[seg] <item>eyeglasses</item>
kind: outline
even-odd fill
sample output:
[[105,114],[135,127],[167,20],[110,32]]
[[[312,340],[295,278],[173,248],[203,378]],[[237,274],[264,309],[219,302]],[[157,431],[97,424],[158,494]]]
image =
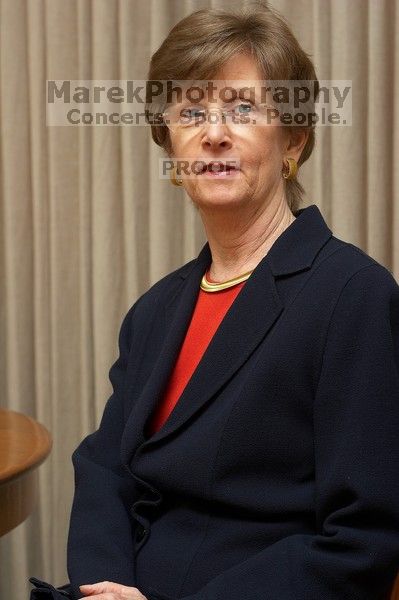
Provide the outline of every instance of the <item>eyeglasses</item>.
[[162,113],[164,124],[170,128],[187,128],[200,127],[207,123],[210,124],[215,124],[219,123],[219,112],[221,115],[221,121],[223,124],[238,125],[263,125],[271,122],[269,110],[277,110],[273,106],[265,104],[253,104],[249,102],[240,102],[228,107],[215,107],[209,108],[198,105],[189,105],[175,104],[168,107]]

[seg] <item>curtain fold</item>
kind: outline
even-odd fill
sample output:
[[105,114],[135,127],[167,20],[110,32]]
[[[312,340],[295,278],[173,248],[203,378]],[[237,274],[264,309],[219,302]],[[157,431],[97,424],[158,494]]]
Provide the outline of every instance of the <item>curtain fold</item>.
[[[153,143],[149,127],[46,127],[46,79],[145,79],[150,57],[175,23],[192,11],[206,6],[239,8],[246,2],[225,0],[0,0],[0,405],[34,416],[50,430],[54,441],[52,453],[39,470],[40,496],[36,509],[26,521],[0,540],[0,598],[29,598],[28,577],[33,575],[59,585],[66,583],[66,541],[73,490],[71,454],[83,437],[98,427],[105,403],[112,391],[107,372],[117,356],[117,335],[123,316],[136,299],[156,281],[195,256],[205,241],[202,224],[186,193],[158,177],[158,161],[163,152]],[[305,204],[317,203],[335,235],[359,246],[391,270],[399,281],[399,125],[399,38],[398,31],[399,9],[397,0],[274,0],[270,3],[284,14],[305,50],[313,57],[319,79],[353,80],[352,127],[318,127],[315,151],[299,175],[306,189]]]

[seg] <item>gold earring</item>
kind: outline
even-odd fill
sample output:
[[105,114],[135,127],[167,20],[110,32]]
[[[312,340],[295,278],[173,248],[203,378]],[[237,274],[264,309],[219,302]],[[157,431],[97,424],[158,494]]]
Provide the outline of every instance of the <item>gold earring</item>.
[[283,169],[282,174],[283,178],[287,180],[291,180],[295,178],[298,170],[298,165],[295,159],[293,158],[285,158],[283,161]]
[[183,184],[183,183],[182,179],[178,178],[177,177],[177,173],[176,166],[174,166],[171,171],[170,174],[170,180],[173,185],[178,186],[182,186]]

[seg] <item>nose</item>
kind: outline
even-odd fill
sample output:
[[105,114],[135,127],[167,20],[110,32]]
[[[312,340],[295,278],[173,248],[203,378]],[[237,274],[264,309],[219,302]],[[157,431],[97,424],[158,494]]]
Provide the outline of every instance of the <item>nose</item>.
[[222,117],[218,114],[218,118],[209,119],[206,123],[203,124],[203,135],[201,141],[202,148],[205,150],[226,149],[225,150],[232,148],[232,141],[228,126],[223,121]]

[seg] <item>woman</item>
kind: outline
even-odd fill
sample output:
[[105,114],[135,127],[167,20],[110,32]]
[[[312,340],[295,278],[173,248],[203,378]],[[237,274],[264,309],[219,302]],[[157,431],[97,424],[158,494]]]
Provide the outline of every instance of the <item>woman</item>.
[[[267,108],[238,99],[233,103],[168,105],[163,112],[164,125],[152,125],[153,138],[173,159],[203,160],[209,171],[173,175],[173,182],[183,186],[201,216],[208,240],[196,258],[157,282],[133,304],[122,323],[119,340],[120,356],[109,371],[113,389],[98,430],[84,439],[73,454],[76,482],[68,542],[69,585],[57,589],[31,578],[37,587],[32,597],[76,598],[156,600],[372,600],[388,598],[399,564],[399,287],[389,271],[358,248],[333,236],[316,205],[299,209],[302,189],[296,178],[296,168],[310,156],[314,143],[313,127],[290,128],[266,121]],[[313,65],[281,18],[264,4],[241,14],[212,10],[197,11],[178,23],[151,59],[149,80],[266,80],[316,80]],[[211,174],[211,166],[232,160],[239,161],[233,173]],[[241,117],[246,113],[256,117],[256,128]],[[221,118],[208,119],[215,111]]]

